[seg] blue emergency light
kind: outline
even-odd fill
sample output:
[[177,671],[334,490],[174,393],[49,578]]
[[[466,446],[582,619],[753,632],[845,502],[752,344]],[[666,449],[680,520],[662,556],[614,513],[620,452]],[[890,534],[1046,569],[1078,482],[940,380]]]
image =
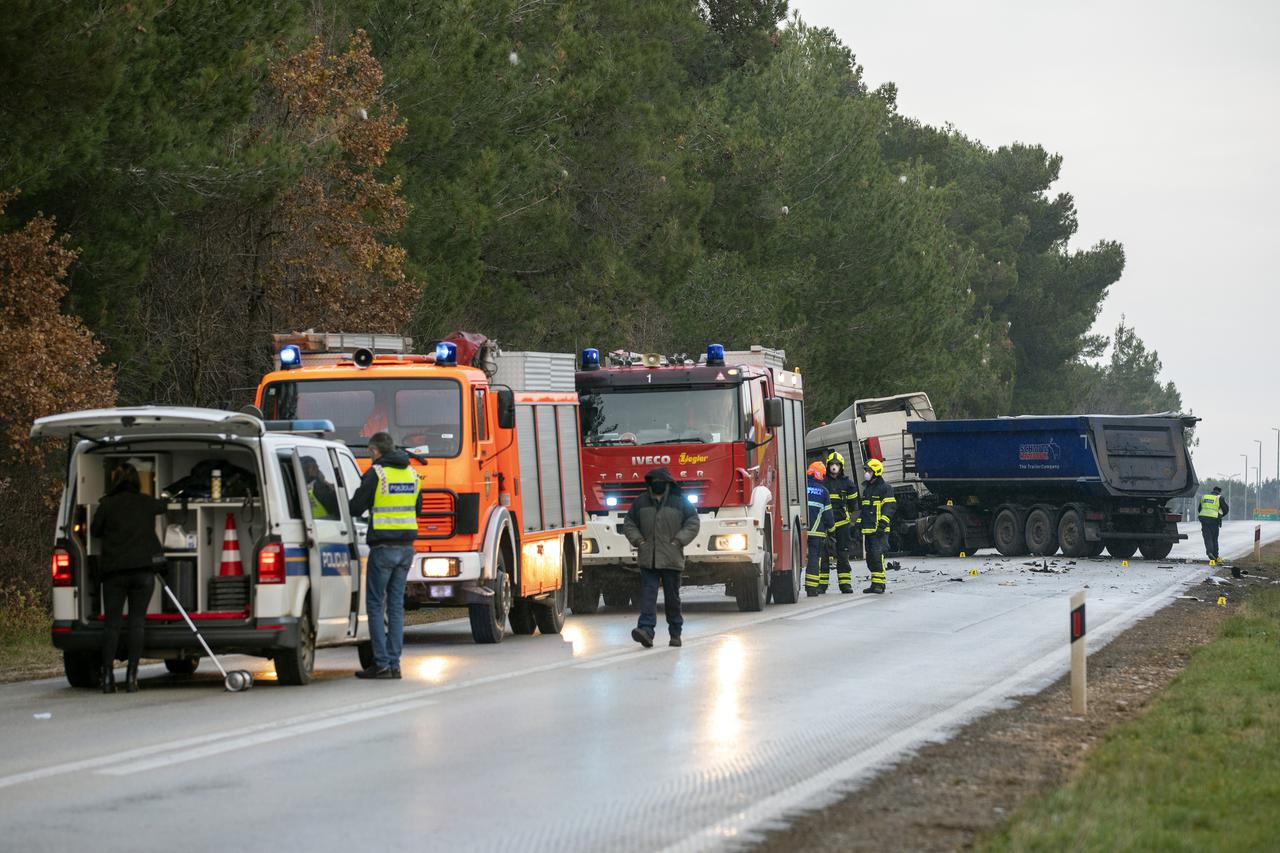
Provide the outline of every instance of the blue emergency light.
[[456,345],[450,342],[441,342],[436,345],[435,352],[435,363],[440,366],[452,366],[456,365],[457,359],[457,350]]
[[592,370],[599,369],[600,365],[600,354],[598,349],[594,348],[584,348],[581,354],[581,369],[586,370]]
[[706,363],[709,366],[723,366],[725,363],[725,350],[723,344],[711,344],[707,346]]
[[299,347],[295,345],[288,345],[279,350],[279,358],[281,369],[293,369],[301,366],[301,351]]

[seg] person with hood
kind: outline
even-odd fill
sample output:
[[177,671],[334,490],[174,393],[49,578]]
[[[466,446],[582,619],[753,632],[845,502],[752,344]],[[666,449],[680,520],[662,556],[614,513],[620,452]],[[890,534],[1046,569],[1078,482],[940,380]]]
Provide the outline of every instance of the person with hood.
[[366,606],[374,664],[356,673],[356,677],[364,679],[401,679],[400,660],[403,645],[405,585],[414,554],[413,544],[417,534],[417,507],[421,484],[417,474],[410,465],[408,456],[396,447],[390,434],[379,432],[371,436],[368,446],[372,463],[350,501],[351,516],[357,517],[371,510],[371,518],[366,540],[369,547],[366,575]]
[[104,621],[102,653],[102,693],[116,693],[114,667],[124,606],[128,602],[128,655],[126,689],[130,694],[138,690],[138,669],[145,638],[145,618],[155,585],[155,572],[165,572],[166,564],[161,543],[156,532],[156,516],[167,511],[167,501],[150,497],[141,492],[141,478],[134,465],[124,462],[112,470],[110,491],[99,502],[90,526],[91,535],[100,541],[99,570],[102,578]]
[[883,594],[886,590],[885,555],[889,548],[889,537],[896,508],[896,499],[892,487],[883,479],[884,465],[879,459],[869,458],[864,466],[864,487],[861,500],[860,529],[863,534],[866,563],[870,571],[871,584],[862,592],[866,594]]
[[829,536],[833,528],[834,520],[829,492],[823,483],[825,470],[823,462],[814,460],[807,469],[806,486],[808,511],[807,558],[805,584],[807,597],[815,597],[824,591],[829,578],[825,577],[826,565],[825,553]]
[[681,488],[665,467],[651,469],[645,476],[646,490],[635,499],[624,520],[623,533],[637,552],[637,562],[641,576],[640,614],[637,627],[632,631],[632,638],[646,648],[652,647],[655,635],[658,588],[662,588],[671,646],[681,646],[683,619],[680,600],[681,575],[685,562],[683,550],[695,539],[701,525],[695,506],[686,499]]

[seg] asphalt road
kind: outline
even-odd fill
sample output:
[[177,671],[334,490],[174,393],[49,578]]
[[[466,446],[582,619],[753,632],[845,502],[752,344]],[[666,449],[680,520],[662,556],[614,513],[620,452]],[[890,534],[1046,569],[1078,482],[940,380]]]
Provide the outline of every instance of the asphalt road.
[[[277,686],[269,663],[254,662],[260,681],[249,693],[227,694],[209,663],[191,680],[150,672],[140,693],[109,696],[69,689],[61,679],[0,686],[0,844],[11,850],[267,849],[274,850],[691,850],[746,846],[758,830],[802,809],[821,806],[892,758],[1058,676],[1067,668],[1068,597],[1087,586],[1089,639],[1094,648],[1208,574],[1204,563],[1091,560],[1056,560],[1061,573],[1032,572],[1027,560],[981,555],[964,560],[902,559],[886,597],[836,594],[744,615],[714,590],[687,590],[686,646],[670,650],[660,626],[658,647],[643,651],[628,638],[635,615],[617,611],[571,618],[562,637],[509,637],[501,646],[474,646],[463,621],[411,628],[402,682],[358,682],[354,649],[320,653],[321,679],[304,689]],[[1239,555],[1251,547],[1253,523],[1228,523],[1223,532],[1222,553]],[[1172,557],[1200,558],[1198,529],[1187,525],[1192,537]],[[1280,538],[1280,523],[1263,523],[1264,541]]]

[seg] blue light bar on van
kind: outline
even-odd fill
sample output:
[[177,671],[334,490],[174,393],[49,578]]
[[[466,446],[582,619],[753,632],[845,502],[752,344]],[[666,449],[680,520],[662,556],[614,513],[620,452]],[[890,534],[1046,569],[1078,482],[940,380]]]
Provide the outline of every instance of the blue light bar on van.
[[279,357],[281,369],[293,369],[301,366],[301,351],[299,347],[295,345],[288,345],[279,350]]
[[330,435],[335,432],[335,428],[331,420],[325,419],[291,419],[289,420],[268,420],[263,423],[268,431],[275,432],[295,433],[317,435],[321,436]]
[[710,344],[707,348],[706,364],[709,366],[723,366],[725,363],[725,353],[724,346],[720,344]]
[[598,349],[594,348],[584,348],[581,354],[581,369],[586,370],[594,370],[600,368],[600,354]]
[[450,342],[441,342],[436,345],[435,352],[435,363],[440,366],[452,366],[456,365],[457,359],[457,350],[456,345]]

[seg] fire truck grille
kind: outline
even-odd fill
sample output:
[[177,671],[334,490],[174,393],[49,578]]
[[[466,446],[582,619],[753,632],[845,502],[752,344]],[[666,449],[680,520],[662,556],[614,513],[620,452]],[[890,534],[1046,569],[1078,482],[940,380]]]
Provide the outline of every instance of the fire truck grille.
[[[642,482],[612,484],[604,483],[596,484],[594,488],[595,496],[600,505],[613,509],[626,509],[642,493],[646,490],[646,485]],[[706,480],[687,480],[680,483],[681,489],[686,496],[694,496],[699,507],[705,505],[711,490],[711,483]],[[609,507],[607,501],[609,497],[617,498],[617,505]]]
[[453,492],[445,490],[423,490],[419,498],[417,526],[418,527],[417,550],[424,551],[429,548],[423,540],[450,538],[454,534],[455,514],[455,502]]

